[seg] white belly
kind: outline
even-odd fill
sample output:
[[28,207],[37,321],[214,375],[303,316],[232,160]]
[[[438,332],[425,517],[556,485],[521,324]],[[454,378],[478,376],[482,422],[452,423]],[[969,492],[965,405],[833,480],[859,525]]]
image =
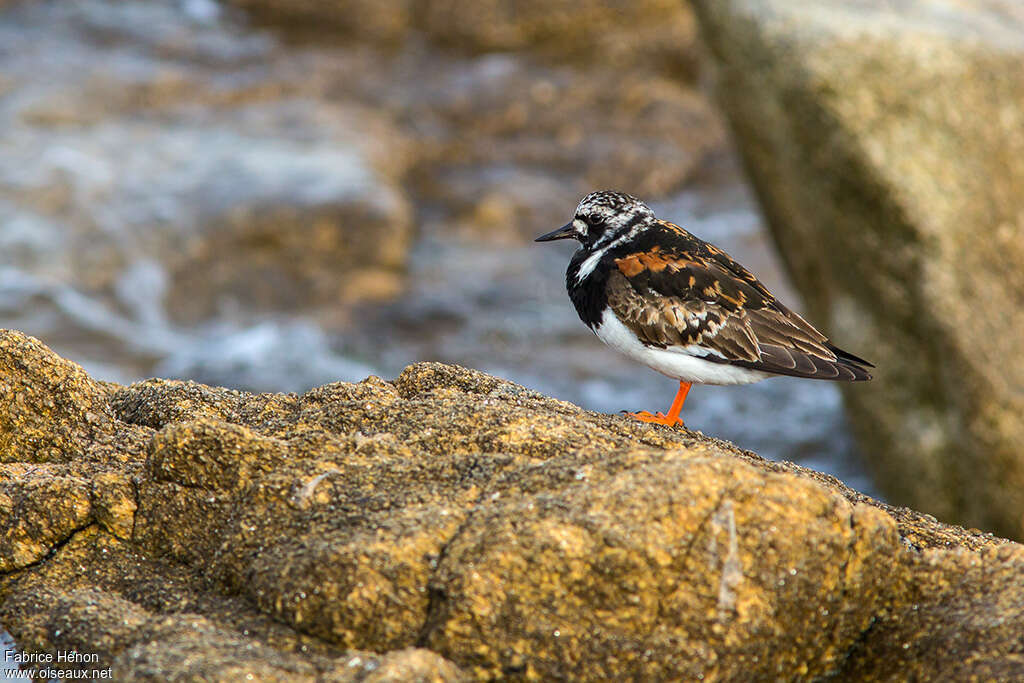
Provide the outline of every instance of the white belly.
[[705,360],[700,357],[709,353],[695,346],[684,347],[676,346],[663,349],[645,346],[615,315],[611,310],[607,308],[603,315],[601,324],[594,329],[598,337],[606,344],[629,357],[665,375],[685,382],[722,385],[750,384],[772,376],[772,374]]

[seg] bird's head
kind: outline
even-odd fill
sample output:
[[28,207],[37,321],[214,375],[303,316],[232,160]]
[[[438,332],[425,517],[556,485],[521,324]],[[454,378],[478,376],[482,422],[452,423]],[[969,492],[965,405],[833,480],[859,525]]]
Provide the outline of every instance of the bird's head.
[[536,238],[536,242],[541,242],[573,238],[579,241],[585,250],[596,250],[645,229],[655,218],[654,212],[640,200],[628,194],[614,191],[599,191],[588,194],[578,205],[573,220],[561,228]]

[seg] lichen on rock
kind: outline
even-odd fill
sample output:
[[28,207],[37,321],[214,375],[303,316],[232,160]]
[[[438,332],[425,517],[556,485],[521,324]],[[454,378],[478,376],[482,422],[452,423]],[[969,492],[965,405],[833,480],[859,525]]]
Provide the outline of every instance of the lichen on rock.
[[[1003,673],[1016,667],[1024,562],[1021,546],[872,501],[828,477],[785,463],[772,463],[705,435],[596,414],[477,371],[435,363],[415,363],[392,382],[372,377],[358,384],[330,384],[303,394],[252,394],[184,382],[152,380],[122,387],[101,384],[17,331],[1,333],[0,348],[20,350],[8,382],[26,381],[44,368],[58,368],[70,397],[34,425],[50,459],[37,464],[31,451],[0,466],[0,620],[26,650],[96,652],[119,680],[425,680],[446,681],[519,677],[647,680],[680,677],[818,677],[853,674],[933,676],[957,651],[959,672]],[[56,438],[87,407],[107,418],[73,445]],[[23,400],[0,406],[2,425],[24,424],[36,406]]]

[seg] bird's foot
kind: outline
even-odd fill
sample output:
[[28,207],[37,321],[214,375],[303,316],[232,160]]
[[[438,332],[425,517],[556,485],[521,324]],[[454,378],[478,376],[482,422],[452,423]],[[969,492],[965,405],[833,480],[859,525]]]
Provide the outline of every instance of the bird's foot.
[[628,416],[644,422],[659,424],[671,427],[680,427],[685,425],[679,417],[672,418],[662,413],[653,414],[647,411],[634,412],[622,411]]

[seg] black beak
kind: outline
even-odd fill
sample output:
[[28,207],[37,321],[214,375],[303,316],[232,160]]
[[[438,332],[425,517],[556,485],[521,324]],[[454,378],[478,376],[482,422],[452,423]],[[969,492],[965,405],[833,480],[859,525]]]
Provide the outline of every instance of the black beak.
[[543,242],[550,241],[573,238],[575,235],[572,222],[565,225],[551,232],[540,236],[535,239],[535,242]]

